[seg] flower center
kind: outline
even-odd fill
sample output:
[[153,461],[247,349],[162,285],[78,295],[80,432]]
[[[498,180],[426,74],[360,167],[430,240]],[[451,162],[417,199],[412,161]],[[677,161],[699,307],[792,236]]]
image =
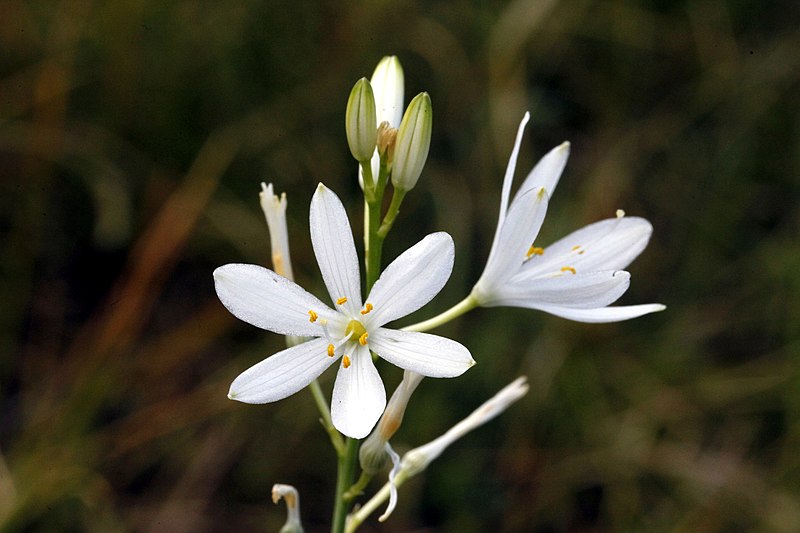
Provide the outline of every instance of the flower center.
[[357,319],[352,319],[348,324],[345,330],[345,335],[349,335],[349,340],[354,341],[358,341],[362,345],[366,345],[366,341],[368,336],[367,332],[363,325]]

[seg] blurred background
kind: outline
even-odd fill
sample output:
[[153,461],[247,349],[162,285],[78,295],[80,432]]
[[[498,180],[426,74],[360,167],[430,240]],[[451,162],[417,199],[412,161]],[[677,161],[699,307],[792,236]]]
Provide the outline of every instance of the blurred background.
[[[532,392],[501,417],[463,439],[402,490],[399,508],[385,525],[369,521],[363,531],[520,532],[615,531],[800,531],[800,121],[800,4],[792,2],[685,0],[349,2],[324,1],[187,0],[7,0],[0,2],[0,285],[0,530],[5,532],[152,531],[278,531],[286,513],[269,500],[273,482],[297,486],[307,532],[326,532],[332,506],[336,461],[307,390],[273,405],[251,406],[226,400],[229,383],[238,373],[284,346],[284,339],[233,319],[214,296],[211,271],[228,262],[270,263],[268,232],[256,197],[263,180],[286,192],[295,275],[302,286],[325,296],[308,237],[308,205],[316,182],[323,181],[342,196],[360,240],[361,199],[342,126],[348,90],[386,54],[397,54],[406,70],[407,98],[428,90],[434,105],[434,136],[429,161],[417,188],[408,196],[383,256],[389,260],[430,231],[452,233],[457,249],[455,273],[440,297],[400,326],[444,310],[467,294],[483,268],[496,221],[502,176],[522,113],[533,113],[517,167],[521,176],[551,147],[570,139],[573,151],[537,244],[544,244],[620,209],[651,220],[656,229],[649,247],[631,267],[632,285],[622,304],[663,302],[667,311],[616,325],[585,325],[519,309],[477,310],[436,331],[470,346],[478,365],[458,380],[424,380],[393,443],[402,452],[436,437],[518,375],[528,375]],[[397,368],[379,367],[390,392],[401,379]],[[321,379],[329,395],[333,371]]]

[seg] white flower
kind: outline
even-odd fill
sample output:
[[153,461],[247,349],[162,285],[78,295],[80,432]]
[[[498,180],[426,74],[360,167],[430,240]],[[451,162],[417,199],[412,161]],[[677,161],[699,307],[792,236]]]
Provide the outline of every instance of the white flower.
[[214,271],[216,291],[223,304],[238,318],[255,326],[281,334],[312,337],[310,341],[277,353],[243,372],[231,385],[229,398],[249,403],[266,403],[282,399],[304,388],[335,362],[341,361],[334,387],[331,409],[333,425],[348,437],[361,438],[367,435],[383,412],[386,402],[385,390],[369,351],[400,367],[431,377],[456,377],[475,364],[468,350],[459,343],[436,335],[387,329],[382,326],[422,307],[440,291],[449,277],[453,266],[454,244],[447,233],[432,233],[402,254],[386,268],[373,287],[367,299],[362,303],[358,257],[346,213],[340,199],[320,183],[311,202],[310,217],[311,239],[323,279],[334,304],[332,309],[296,284],[258,265],[227,264]]
[[523,132],[530,115],[526,113],[520,125],[504,179],[498,225],[485,270],[473,289],[472,296],[481,307],[510,306],[537,309],[568,319],[584,322],[609,322],[629,319],[665,309],[661,304],[607,307],[627,291],[631,274],[623,270],[645,249],[653,228],[646,219],[626,216],[620,210],[617,217],[591,224],[544,248],[532,245],[544,220],[549,198],[557,184],[569,154],[569,143],[563,143],[544,156],[528,175],[509,205],[510,191]]

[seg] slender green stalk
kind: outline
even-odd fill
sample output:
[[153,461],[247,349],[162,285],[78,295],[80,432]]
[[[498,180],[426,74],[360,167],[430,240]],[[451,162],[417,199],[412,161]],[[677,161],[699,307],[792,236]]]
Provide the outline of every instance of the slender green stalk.
[[399,212],[399,209],[407,191],[402,190],[395,188],[393,192],[391,203],[381,225],[377,231],[378,236],[384,239],[391,229],[395,219]]
[[350,487],[344,495],[344,497],[347,501],[351,501],[363,493],[364,490],[373,476],[364,471],[362,471],[360,476],[357,482]]
[[[354,533],[360,525],[384,502],[389,499],[391,488],[391,484],[387,482],[374,496],[355,512],[351,515],[344,533]],[[410,477],[405,469],[400,471],[394,480],[395,487],[399,489]]]
[[344,496],[350,486],[355,475],[356,470],[359,445],[358,439],[347,438],[343,455],[339,456],[337,474],[336,497],[334,507],[333,523],[331,529],[332,533],[343,533],[349,508],[349,501]]
[[442,325],[456,318],[478,306],[477,300],[470,294],[465,298],[454,306],[440,314],[430,319],[402,328],[404,331],[414,331],[421,332],[430,330]]

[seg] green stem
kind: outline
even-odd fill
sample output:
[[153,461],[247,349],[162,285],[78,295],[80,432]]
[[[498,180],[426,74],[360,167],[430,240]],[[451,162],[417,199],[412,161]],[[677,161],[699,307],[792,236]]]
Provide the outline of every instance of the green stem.
[[[378,187],[374,188],[365,186],[366,209],[365,218],[365,260],[366,288],[365,295],[369,293],[380,273],[380,266],[383,238],[378,235],[380,220],[383,189],[380,184],[386,180],[383,174],[385,168],[382,164]],[[350,493],[351,498],[347,497],[355,476],[358,460],[359,441],[348,437],[345,442],[344,453],[339,456],[338,464],[336,493],[332,529],[332,533],[343,533],[352,495],[352,488]],[[365,182],[368,175],[364,172]]]
[[386,236],[391,229],[395,219],[399,212],[399,209],[407,191],[394,188],[391,203],[381,225],[377,231],[377,233],[381,238],[385,239]]
[[[354,513],[350,517],[345,533],[354,533],[360,525],[384,502],[389,499],[391,490],[391,484],[387,482],[373,497]],[[407,471],[401,469],[395,478],[394,483],[396,488],[400,488],[410,476]]]
[[355,474],[359,445],[358,439],[347,438],[345,446],[344,454],[339,456],[337,474],[336,497],[334,505],[334,511],[331,533],[343,533],[349,508],[349,500],[345,499],[345,494],[350,486]]
[[465,298],[454,306],[440,314],[430,319],[402,328],[405,331],[412,331],[421,332],[430,330],[444,324],[473,309],[478,306],[477,300],[470,294]]
[[344,495],[345,500],[350,501],[361,495],[373,476],[364,471],[362,471],[358,481],[349,488]]

